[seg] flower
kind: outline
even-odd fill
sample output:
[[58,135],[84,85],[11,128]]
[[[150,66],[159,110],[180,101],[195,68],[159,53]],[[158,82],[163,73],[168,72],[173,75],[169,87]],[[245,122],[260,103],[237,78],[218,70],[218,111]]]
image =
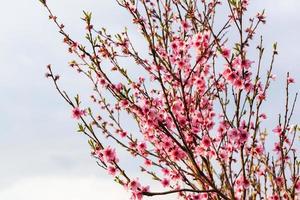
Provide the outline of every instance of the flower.
[[260,114],[259,117],[263,119],[267,119],[267,115],[264,113]]
[[146,167],[147,165],[148,167],[152,165],[152,161],[148,159],[146,159],[144,163]]
[[259,21],[263,23],[266,23],[266,16],[264,15],[264,11],[263,13],[257,13],[257,15],[256,16]]
[[[168,169],[164,168],[163,167],[162,172],[164,175],[169,175],[170,173],[170,171]],[[299,183],[300,183],[300,182],[299,181]]]
[[107,81],[103,78],[100,78],[99,80],[99,84],[104,87],[107,85]]
[[278,155],[280,153],[281,149],[281,147],[279,143],[275,142],[273,151],[275,151]]
[[247,59],[241,61],[241,65],[242,69],[248,69],[252,66],[251,65],[253,62]]
[[119,102],[121,107],[124,108],[128,108],[129,106],[129,101],[126,99],[122,99],[124,100],[120,100],[120,102]]
[[284,181],[283,177],[279,176],[281,177],[276,177],[275,181],[277,186],[280,187],[282,187],[284,183]]
[[171,158],[176,161],[183,159],[185,157],[185,153],[181,150],[180,151],[177,147],[177,149],[174,149],[171,153]]
[[289,84],[294,83],[295,83],[295,82],[294,78],[290,77],[289,78],[288,76],[287,81]]
[[75,107],[74,109],[73,107],[72,114],[72,118],[77,119],[81,118],[81,117],[86,115],[86,111],[79,108],[80,107]]
[[141,186],[141,185],[138,180],[134,180],[130,181],[130,182],[128,186],[129,189],[133,191],[137,191]]
[[116,174],[117,170],[114,166],[109,166],[107,169],[108,173],[113,176]]
[[211,141],[209,137],[210,136],[204,136],[202,139],[202,144],[205,148],[209,148],[211,145]]
[[126,131],[122,131],[119,133],[122,138],[123,138],[127,136],[127,132]]
[[142,143],[138,144],[137,148],[140,153],[144,153],[146,151],[147,147],[146,143],[144,142],[140,142]]
[[256,154],[261,155],[262,155],[264,151],[264,147],[261,145],[260,145],[256,147],[255,148],[254,150]]
[[189,31],[187,30],[191,27],[190,24],[186,21],[185,20],[181,22],[182,27],[184,30],[185,31]]
[[113,162],[117,161],[115,149],[110,148],[112,147],[108,147],[103,150],[103,155],[105,160],[110,163]]
[[279,200],[280,198],[278,194],[274,194],[267,199],[271,200]]
[[162,183],[163,187],[168,187],[170,183],[169,179],[163,178],[165,179],[161,180],[161,185]]
[[277,135],[281,135],[283,131],[280,125],[277,126],[272,130],[273,132],[279,134]]
[[295,190],[298,192],[300,192],[300,180],[298,178],[298,180],[295,184]]
[[221,53],[225,58],[229,59],[230,53],[231,55],[230,49],[223,47],[222,46]]
[[245,130],[241,128],[237,129],[232,129],[227,133],[229,133],[229,137],[231,138],[233,142],[239,146],[247,142],[247,141],[249,137],[249,133]]
[[235,79],[233,83],[233,85],[236,87],[234,88],[241,89],[243,88],[243,83],[241,79]]

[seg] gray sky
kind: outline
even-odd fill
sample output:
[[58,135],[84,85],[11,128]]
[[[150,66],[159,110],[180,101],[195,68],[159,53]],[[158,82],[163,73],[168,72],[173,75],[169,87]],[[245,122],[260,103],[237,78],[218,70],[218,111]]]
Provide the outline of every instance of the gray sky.
[[[69,69],[66,64],[70,58],[54,26],[47,18],[47,13],[37,0],[0,0],[1,5],[0,10],[0,90],[1,94],[0,103],[0,199],[7,200],[54,200],[72,200],[97,199],[124,200],[128,199],[128,194],[115,184],[94,162],[89,155],[89,149],[85,138],[75,132],[75,123],[70,117],[70,110],[55,91],[52,84],[44,78],[45,65],[49,63],[56,67],[59,72],[68,73],[62,80],[64,86],[75,88],[88,94],[84,89],[87,85],[83,82],[78,81],[76,74]],[[266,107],[270,111],[279,111],[279,105],[283,103],[277,98],[283,96],[282,79],[288,69],[297,80],[296,87],[300,89],[300,53],[299,49],[300,43],[298,36],[300,31],[300,19],[299,15],[300,5],[300,0],[267,0],[263,1],[253,0],[251,10],[260,10],[265,8],[268,18],[267,25],[262,29],[267,47],[270,51],[272,42],[278,41],[280,54],[276,63],[275,72],[278,76],[278,80],[274,85],[270,98],[274,100],[272,104]],[[68,31],[72,33],[76,38],[80,38],[83,30],[83,25],[80,19],[83,10],[93,11],[95,20],[98,26],[104,26],[113,33],[122,30],[123,26],[128,24],[129,17],[125,11],[118,7],[114,1],[106,0],[99,1],[89,0],[48,0],[50,6],[66,25]],[[299,123],[300,104],[296,110],[296,118]]]

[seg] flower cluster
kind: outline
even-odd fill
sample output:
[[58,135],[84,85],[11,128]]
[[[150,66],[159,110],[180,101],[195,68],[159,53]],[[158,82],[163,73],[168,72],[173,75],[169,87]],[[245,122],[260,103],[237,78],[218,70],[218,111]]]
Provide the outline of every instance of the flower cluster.
[[[93,157],[97,160],[98,165],[114,177],[115,181],[131,192],[133,200],[141,200],[145,196],[156,196],[177,193],[179,199],[191,200],[230,199],[240,200],[245,199],[300,199],[300,165],[297,157],[296,136],[299,127],[291,124],[297,95],[290,104],[289,88],[296,81],[288,74],[286,80],[286,98],[285,111],[271,130],[266,124],[267,116],[261,106],[270,100],[267,95],[270,85],[275,78],[272,72],[274,60],[278,53],[276,44],[273,45],[272,59],[268,69],[263,68],[262,62],[264,50],[262,38],[256,49],[251,47],[250,42],[255,36],[255,32],[260,25],[266,22],[264,12],[259,13],[246,23],[244,19],[249,4],[248,0],[232,0],[174,1],[122,0],[117,3],[131,14],[132,20],[145,40],[144,53],[138,51],[127,30],[113,36],[103,28],[98,30],[92,22],[92,13],[83,12],[89,47],[83,45],[79,42],[72,39],[50,10],[47,4],[43,2],[50,14],[50,19],[57,25],[69,50],[76,58],[68,64],[91,82],[94,92],[91,96],[92,104],[90,108],[83,109],[78,96],[74,100],[58,86],[58,76],[54,75],[50,66],[46,76],[52,79],[59,93],[72,108],[72,117],[78,120],[79,131],[88,137]],[[129,166],[135,165],[142,175],[137,179],[127,173],[128,161],[121,153],[122,149],[134,159]],[[214,20],[220,20],[216,14],[219,7],[228,12],[228,17],[218,32],[214,26]],[[121,63],[124,58],[133,61],[127,69]],[[159,185],[162,191],[151,191],[149,185]],[[259,56],[257,61],[251,56],[250,51],[257,51]],[[238,37],[228,38],[227,32],[236,32]],[[274,140],[273,149],[269,143]],[[152,180],[144,178],[147,174]]]

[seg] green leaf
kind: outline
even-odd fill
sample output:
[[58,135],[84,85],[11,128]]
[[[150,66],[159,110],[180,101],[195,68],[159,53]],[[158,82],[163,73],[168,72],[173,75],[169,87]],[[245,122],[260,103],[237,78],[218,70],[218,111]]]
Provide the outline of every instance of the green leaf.
[[77,132],[84,132],[84,128],[85,129],[82,124],[78,123],[78,128]]
[[273,45],[273,50],[277,50],[277,43],[276,41]]
[[80,99],[78,93],[75,98],[76,105],[79,106],[80,104]]
[[83,11],[84,15],[84,20],[88,23],[86,24],[90,24],[92,15],[92,13],[90,12]]
[[91,115],[92,113],[92,111],[90,107],[88,107],[87,110],[88,110],[88,114]]
[[237,7],[238,5],[238,1],[236,0],[231,0],[229,1],[232,6]]
[[91,147],[94,151],[95,150],[95,146],[94,142],[90,139],[89,138],[88,143]]

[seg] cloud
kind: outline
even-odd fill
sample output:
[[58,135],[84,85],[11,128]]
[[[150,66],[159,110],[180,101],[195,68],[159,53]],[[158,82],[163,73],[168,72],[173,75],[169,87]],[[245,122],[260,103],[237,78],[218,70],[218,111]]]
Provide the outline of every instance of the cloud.
[[298,0],[269,0],[268,2],[268,6],[270,6],[274,11],[278,11],[276,12],[274,12],[272,13],[283,14],[293,15],[297,13],[299,9],[300,3],[300,1]]
[[0,190],[0,199],[7,200],[22,200],[20,199],[29,200],[75,200],[94,199],[100,197],[97,199],[122,200],[128,200],[130,195],[128,191],[127,193],[122,187],[117,185],[111,180],[107,180],[101,179],[94,177],[75,177],[53,176],[42,176],[40,177],[35,177],[19,180],[21,181],[16,182],[9,187]]
[[[0,199],[7,200],[77,200],[95,199],[104,200],[126,200],[130,199],[130,192],[125,190],[124,188],[116,183],[112,180],[105,179],[93,176],[86,177],[78,176],[38,176],[34,177],[27,178],[17,181],[13,184],[3,188],[0,188]],[[176,198],[177,194],[171,194],[173,195],[150,197],[145,197],[144,200],[171,200]],[[160,191],[161,188],[158,185],[154,185],[155,191]]]

